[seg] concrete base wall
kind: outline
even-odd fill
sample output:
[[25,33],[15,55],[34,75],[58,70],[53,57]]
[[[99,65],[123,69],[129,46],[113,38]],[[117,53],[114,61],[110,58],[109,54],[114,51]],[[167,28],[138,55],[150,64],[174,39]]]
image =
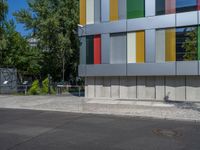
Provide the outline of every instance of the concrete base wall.
[[158,76],[154,77],[86,77],[85,80],[85,94],[86,98],[105,98],[122,99],[145,100],[158,100],[185,101],[199,101],[200,103],[200,77],[198,76],[171,76],[167,77]]

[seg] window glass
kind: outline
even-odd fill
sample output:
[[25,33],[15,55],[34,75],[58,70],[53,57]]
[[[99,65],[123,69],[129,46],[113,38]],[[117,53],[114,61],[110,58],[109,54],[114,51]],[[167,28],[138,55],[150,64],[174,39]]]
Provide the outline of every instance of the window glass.
[[178,13],[182,12],[193,11],[197,10],[197,0],[176,0],[176,12]]
[[184,61],[197,60],[198,56],[197,51],[198,51],[197,42],[197,37],[198,32],[197,27],[187,27],[183,28],[177,28],[176,31],[176,60],[179,61]]

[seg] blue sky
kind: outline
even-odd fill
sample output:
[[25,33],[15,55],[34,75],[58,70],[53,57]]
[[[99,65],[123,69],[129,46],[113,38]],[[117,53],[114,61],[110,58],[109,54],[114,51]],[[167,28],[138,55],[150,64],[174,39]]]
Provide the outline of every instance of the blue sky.
[[[27,0],[7,0],[9,5],[9,12],[7,17],[9,18],[7,19],[14,19],[14,18],[12,14],[16,11],[22,8],[26,8],[28,7],[27,4]],[[19,32],[23,35],[27,35],[28,33],[29,32],[25,31],[22,24],[17,24],[16,28],[18,32]]]

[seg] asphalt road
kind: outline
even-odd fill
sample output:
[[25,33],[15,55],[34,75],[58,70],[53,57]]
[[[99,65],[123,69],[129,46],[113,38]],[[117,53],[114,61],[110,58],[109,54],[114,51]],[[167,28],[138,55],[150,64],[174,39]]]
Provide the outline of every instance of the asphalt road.
[[200,123],[170,121],[164,120],[145,119],[126,117],[104,116],[94,115],[76,114],[57,112],[22,110],[0,109],[0,150],[200,150]]

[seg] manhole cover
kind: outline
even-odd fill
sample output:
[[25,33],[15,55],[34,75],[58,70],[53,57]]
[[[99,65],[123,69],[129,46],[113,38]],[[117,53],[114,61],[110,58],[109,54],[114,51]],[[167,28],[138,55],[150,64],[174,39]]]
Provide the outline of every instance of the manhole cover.
[[155,129],[154,128],[153,133],[159,136],[172,137],[180,137],[181,135],[181,133],[177,131],[173,130],[163,129]]

